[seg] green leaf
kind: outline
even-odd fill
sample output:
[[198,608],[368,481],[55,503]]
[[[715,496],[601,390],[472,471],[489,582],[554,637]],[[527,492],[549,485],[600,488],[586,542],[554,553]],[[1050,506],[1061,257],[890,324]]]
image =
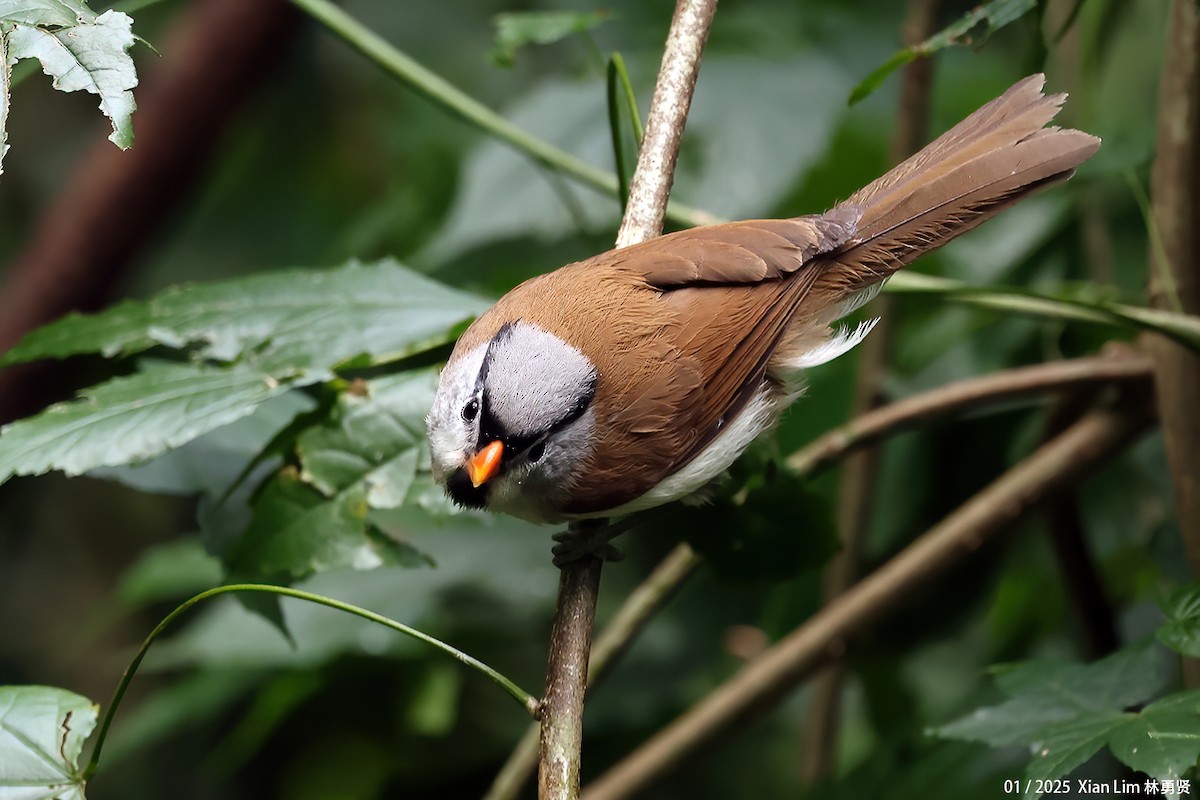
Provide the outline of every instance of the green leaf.
[[14,475],[36,475],[56,468],[71,476],[105,466],[113,466],[149,459],[213,429],[250,414],[260,403],[290,388],[247,364],[221,368],[191,364],[156,364],[148,365],[134,375],[118,378],[85,391],[79,399],[55,405],[38,414],[0,428],[0,484]]
[[1109,737],[1128,720],[1129,715],[1112,711],[1102,712],[1088,712],[1071,719],[1049,725],[1040,733],[1041,741],[1034,743],[1035,750],[1033,759],[1026,771],[1026,776],[1032,781],[1057,779],[1063,777],[1095,755],[1108,741]]
[[49,28],[63,28],[94,23],[97,17],[86,5],[78,0],[0,0],[0,22],[17,23],[30,26],[37,26]]
[[270,449],[276,437],[286,437],[288,429],[299,416],[315,412],[313,399],[303,392],[292,391],[272,398],[259,406],[249,415],[212,431],[147,462],[89,470],[88,475],[118,482],[142,492],[190,496],[200,493],[215,499],[230,491],[235,480],[245,472],[250,464],[264,463],[280,455],[279,451]]
[[247,357],[278,378],[303,370],[326,370],[345,363],[377,364],[399,359],[451,341],[461,326],[487,307],[486,301],[440,284],[387,259],[366,265],[355,261],[327,270],[295,269],[206,284],[175,287],[147,301],[127,301],[94,316],[71,315],[31,333],[0,360],[0,366],[30,360],[98,351],[108,357],[140,352],[156,345],[178,348],[196,346],[204,357],[227,362]]
[[1200,657],[1200,583],[1193,583],[1172,595],[1165,605],[1164,610],[1169,618],[1160,628],[1157,633],[1159,641],[1183,655],[1191,657]]
[[4,27],[0,23],[0,175],[3,175],[3,160],[9,148],[7,141],[7,121],[12,80],[12,66],[9,61],[7,36]]
[[[958,20],[919,44],[897,51],[882,65],[874,70],[852,90],[848,103],[852,105],[873,93],[894,70],[920,57],[925,57],[950,46],[961,45],[983,44],[993,33],[1021,17],[1036,7],[1038,0],[992,0],[971,9]],[[976,38],[975,31],[982,26],[982,33]]]
[[98,707],[86,698],[65,690],[47,686],[0,686],[0,800],[84,800],[84,781],[77,762],[83,745],[97,722]]
[[517,49],[530,44],[551,44],[574,34],[584,32],[597,26],[610,17],[610,12],[601,10],[592,12],[552,11],[514,12],[497,14],[493,19],[496,30],[495,46],[490,55],[493,61],[501,66],[512,67]]
[[1200,690],[1177,693],[1158,700],[1136,713],[1126,709],[1143,703],[1161,689],[1165,679],[1162,652],[1146,640],[1089,665],[1031,662],[1014,667],[997,676],[997,684],[1010,699],[999,705],[983,709],[933,732],[942,737],[980,741],[995,746],[1023,744],[1032,748],[1033,756],[1025,775],[1033,782],[1065,777],[1107,745],[1116,757],[1133,769],[1159,779],[1176,779],[1200,760]]
[[357,384],[342,395],[327,421],[300,434],[297,443],[302,478],[329,496],[354,486],[363,491],[371,508],[395,509],[403,504],[413,487],[420,461],[428,471],[424,418],[435,395],[438,373],[436,369],[424,369]]
[[133,145],[132,115],[136,107],[132,91],[138,82],[134,64],[128,53],[135,40],[132,30],[132,19],[124,12],[109,10],[96,17],[83,3],[60,0],[0,0],[0,36],[7,39],[8,51],[6,65],[24,58],[36,58],[41,64],[44,73],[53,79],[54,88],[64,92],[84,90],[99,96],[99,108],[111,121],[113,130],[108,139],[124,150]]
[[288,468],[271,477],[254,502],[254,514],[250,526],[227,558],[230,571],[239,576],[294,581],[318,572],[349,567],[360,571],[388,565],[412,566],[427,563],[413,548],[385,535],[367,520],[367,493],[357,485],[328,499],[299,478],[295,470]]
[[[994,746],[1035,743],[1041,735],[1055,725],[1089,717],[1094,713],[1123,711],[1127,707],[1147,700],[1163,687],[1165,679],[1162,652],[1147,644],[1121,650],[1091,665],[1038,661],[1022,663],[998,673],[995,683],[1009,699],[998,705],[979,709],[966,716],[935,731],[938,736],[983,742]],[[1065,729],[1061,734],[1070,739],[1076,733]]]
[[1139,714],[1133,715],[1126,725],[1113,733],[1110,740],[1110,746],[1115,756],[1131,768],[1160,780],[1178,778],[1200,760],[1200,689],[1168,696],[1148,706]]

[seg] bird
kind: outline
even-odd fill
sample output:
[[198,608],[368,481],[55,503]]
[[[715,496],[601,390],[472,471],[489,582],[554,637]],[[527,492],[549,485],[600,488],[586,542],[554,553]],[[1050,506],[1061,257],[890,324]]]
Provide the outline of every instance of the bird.
[[870,300],[894,272],[1040,189],[1065,180],[1101,146],[1097,136],[1051,125],[1067,95],[1043,94],[1044,74],[1022,79],[899,165],[824,213],[791,218],[750,220],[692,228],[594,256],[525,281],[504,295],[462,333],[442,371],[426,423],[432,476],[458,506],[507,514],[541,524],[618,517],[703,493],[801,392],[803,371],[849,352],[869,333],[874,321],[844,327],[837,322]]

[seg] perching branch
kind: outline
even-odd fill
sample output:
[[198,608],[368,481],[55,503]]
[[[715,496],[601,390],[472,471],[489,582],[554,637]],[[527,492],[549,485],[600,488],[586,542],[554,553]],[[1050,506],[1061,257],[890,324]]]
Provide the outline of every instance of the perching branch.
[[612,800],[628,797],[647,787],[696,750],[776,704],[790,690],[843,650],[846,639],[900,606],[918,587],[948,570],[990,538],[1011,525],[1051,493],[1073,483],[1120,450],[1147,428],[1152,419],[1146,397],[1135,392],[1118,407],[1096,410],[1012,468],[871,575],[866,578],[746,666],[715,691],[590,785],[584,795],[585,800]]
[[[603,561],[591,555],[564,565],[549,655],[546,694],[543,703],[539,775],[539,797],[543,800],[572,800],[579,796],[583,709],[590,647],[590,634]],[[700,57],[716,7],[716,0],[679,0],[673,17],[624,218],[616,241],[620,248],[660,235],[679,146],[699,69]]]
[[901,400],[852,420],[845,425],[828,432],[787,459],[787,466],[799,475],[811,476],[841,459],[850,451],[874,442],[895,432],[916,427],[922,423],[1005,401],[1037,396],[1070,389],[1113,383],[1145,383],[1150,376],[1151,366],[1149,359],[1127,348],[1115,348],[1104,355],[1016,368],[953,383]]
[[[1200,187],[1200,9],[1194,0],[1173,0],[1168,17],[1166,50],[1160,83],[1157,146],[1152,175],[1152,221],[1150,254],[1150,301],[1154,306],[1192,314],[1200,313]],[[1148,348],[1155,359],[1156,395],[1173,485],[1177,517],[1192,570],[1200,575],[1200,413],[1200,355],[1164,338],[1148,339]]]
[[[588,668],[587,689],[589,693],[606,676],[619,658],[638,636],[655,614],[674,594],[702,560],[686,542],[675,547],[626,599],[594,641]],[[514,800],[537,766],[540,725],[534,723],[526,732],[494,780],[483,800]]]

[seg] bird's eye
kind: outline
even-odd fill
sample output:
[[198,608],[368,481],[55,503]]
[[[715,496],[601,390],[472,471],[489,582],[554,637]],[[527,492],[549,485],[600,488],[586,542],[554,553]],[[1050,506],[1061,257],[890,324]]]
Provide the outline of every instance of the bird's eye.
[[543,456],[545,452],[545,440],[536,443],[529,450],[527,458],[531,463],[539,461]]
[[480,405],[477,398],[472,398],[464,407],[461,413],[463,419],[469,422],[474,420],[478,415],[480,409]]

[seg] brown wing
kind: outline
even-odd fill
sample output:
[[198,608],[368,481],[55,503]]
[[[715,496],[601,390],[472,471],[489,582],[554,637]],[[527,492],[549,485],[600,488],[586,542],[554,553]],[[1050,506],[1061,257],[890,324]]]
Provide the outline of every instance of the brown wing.
[[593,282],[604,299],[573,321],[574,338],[597,366],[605,388],[597,391],[597,411],[605,421],[594,468],[574,487],[569,512],[580,513],[607,509],[636,498],[693,459],[740,409],[763,380],[768,360],[814,278],[813,271],[802,269],[815,255],[836,248],[853,233],[853,216],[842,213],[824,217],[734,223],[672,234],[627,249],[606,253],[553,274],[576,286]]

